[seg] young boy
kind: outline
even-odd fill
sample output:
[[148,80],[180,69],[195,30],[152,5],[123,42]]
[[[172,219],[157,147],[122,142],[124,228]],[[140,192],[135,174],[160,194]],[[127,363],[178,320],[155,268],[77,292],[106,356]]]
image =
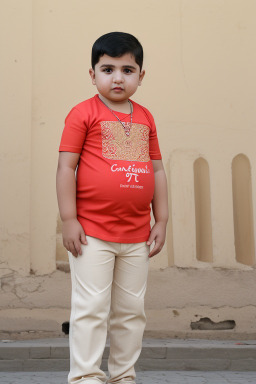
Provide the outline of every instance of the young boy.
[[[135,384],[135,375],[134,365],[140,355],[146,319],[144,309],[144,298],[146,287],[149,259],[160,252],[164,244],[168,217],[167,184],[159,148],[155,124],[152,116],[148,110],[130,99],[142,82],[145,72],[142,68],[143,58],[143,49],[138,40],[129,33],[114,32],[101,36],[94,44],[92,50],[92,67],[89,71],[93,83],[98,90],[98,94],[74,107],[67,116],[61,140],[57,177],[57,191],[60,213],[63,224],[63,243],[68,252],[71,271],[72,291],[69,340],[70,348],[70,370],[67,382],[79,384],[116,383]],[[109,379],[100,368],[107,335],[108,314],[109,321],[110,353],[108,363]],[[155,221],[154,226],[150,230],[150,206],[151,202]],[[150,253],[150,246],[154,241],[154,246]]]

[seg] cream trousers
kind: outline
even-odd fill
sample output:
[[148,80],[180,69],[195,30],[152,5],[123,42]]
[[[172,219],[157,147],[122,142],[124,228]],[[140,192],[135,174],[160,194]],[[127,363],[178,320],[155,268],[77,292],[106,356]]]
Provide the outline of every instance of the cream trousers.
[[[134,366],[141,352],[143,333],[145,328],[146,320],[144,309],[144,297],[146,290],[149,260],[149,247],[146,242],[129,244],[117,243],[104,241],[93,237],[87,236],[88,245],[82,245],[82,254],[75,258],[69,251],[69,259],[71,272],[72,290],[69,339],[70,355],[70,371],[68,377],[68,383],[79,384],[119,383],[134,384],[136,376]],[[108,362],[109,378],[100,368],[107,336],[107,325],[109,319],[110,352]]]

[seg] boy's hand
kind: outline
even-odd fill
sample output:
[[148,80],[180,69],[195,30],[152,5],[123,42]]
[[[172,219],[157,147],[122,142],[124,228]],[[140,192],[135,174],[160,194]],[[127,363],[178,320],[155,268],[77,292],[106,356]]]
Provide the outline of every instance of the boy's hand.
[[77,257],[77,256],[82,254],[81,244],[87,245],[87,242],[84,230],[78,220],[74,218],[75,219],[71,219],[64,221],[63,222],[62,230],[63,240],[63,244],[65,248],[73,254],[73,256]]
[[147,245],[151,245],[154,240],[155,242],[155,243],[154,247],[149,254],[148,258],[149,257],[150,258],[154,256],[160,252],[165,242],[166,230],[166,222],[156,222],[152,228],[151,231],[149,238],[147,242]]

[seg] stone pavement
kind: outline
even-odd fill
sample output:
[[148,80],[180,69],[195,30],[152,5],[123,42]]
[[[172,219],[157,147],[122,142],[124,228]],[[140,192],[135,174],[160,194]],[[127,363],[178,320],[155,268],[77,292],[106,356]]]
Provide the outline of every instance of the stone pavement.
[[[256,376],[256,340],[237,341],[225,340],[183,339],[144,339],[142,351],[140,357],[136,364],[136,371],[193,371],[254,371]],[[68,371],[69,367],[69,354],[68,337],[53,339],[41,339],[17,341],[5,340],[0,341],[0,371],[9,372],[22,371],[33,372]],[[107,371],[107,360],[109,353],[109,342],[107,342],[103,357],[101,369]]]
[[[213,384],[256,384],[256,372],[241,372],[219,371],[211,372],[203,371],[141,371],[137,373],[137,384]],[[68,372],[0,372],[0,383],[3,384],[67,384],[67,376]]]

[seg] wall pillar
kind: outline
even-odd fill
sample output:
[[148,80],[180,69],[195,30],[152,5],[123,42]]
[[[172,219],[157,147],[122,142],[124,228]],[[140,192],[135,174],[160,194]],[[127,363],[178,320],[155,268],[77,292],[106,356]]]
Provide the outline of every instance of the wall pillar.
[[199,156],[197,151],[188,149],[177,149],[172,152],[170,159],[170,166],[171,194],[172,198],[170,202],[171,206],[172,216],[173,240],[174,264],[179,267],[189,267],[196,266],[198,263],[196,259],[196,236],[195,232],[194,187],[193,162]]

